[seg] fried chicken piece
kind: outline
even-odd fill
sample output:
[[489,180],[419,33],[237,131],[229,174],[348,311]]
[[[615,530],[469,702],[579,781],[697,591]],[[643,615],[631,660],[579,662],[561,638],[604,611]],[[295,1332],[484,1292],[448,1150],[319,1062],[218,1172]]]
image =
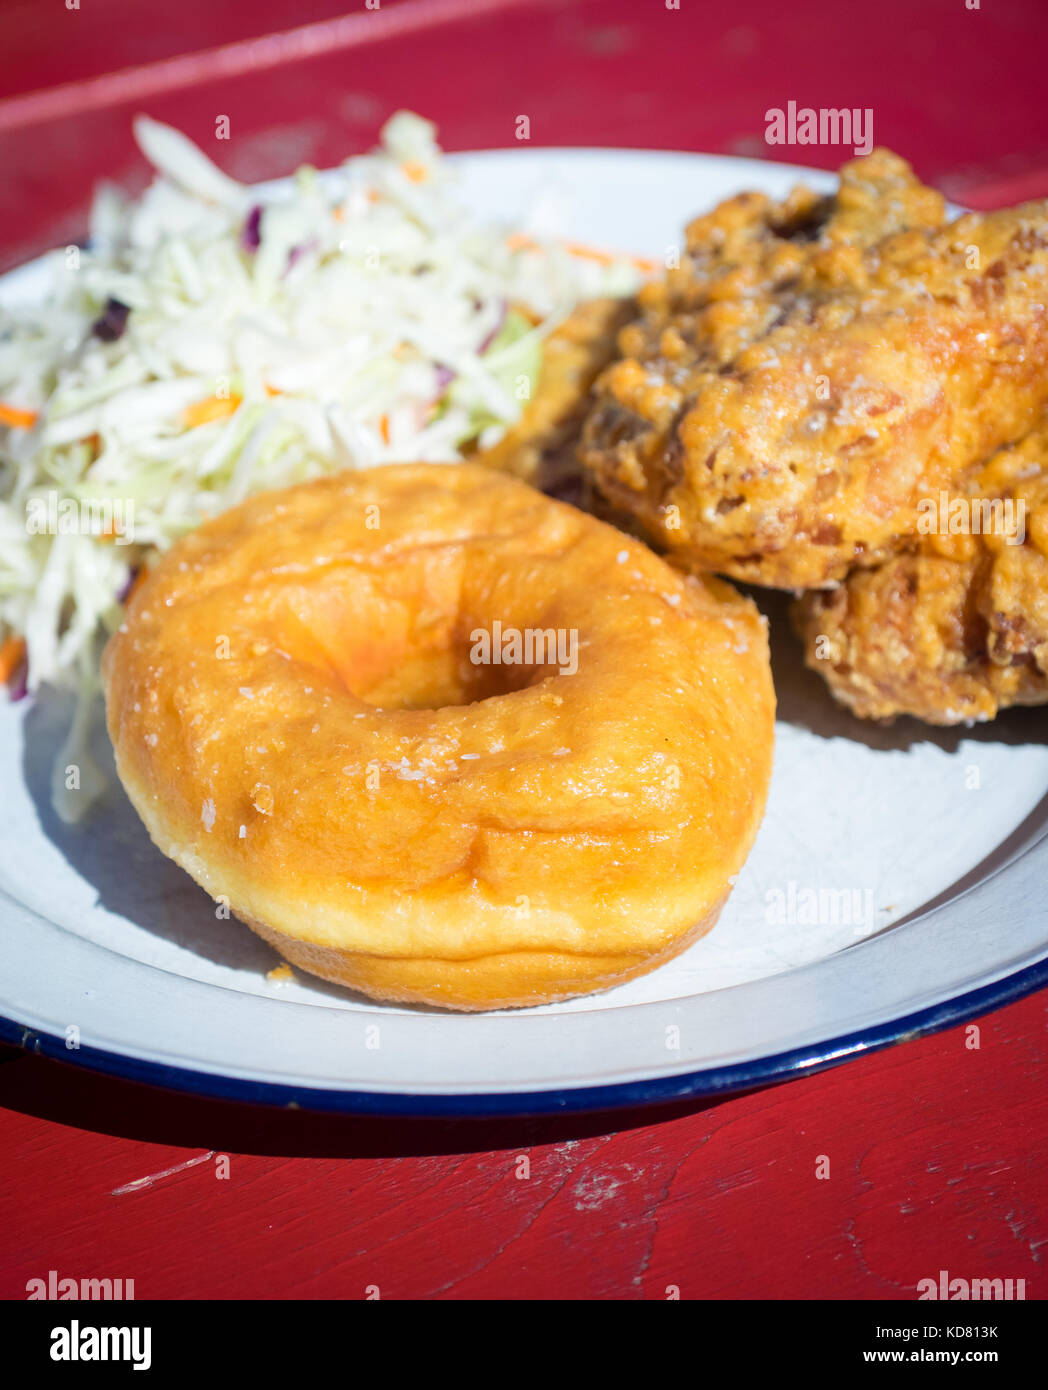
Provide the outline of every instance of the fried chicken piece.
[[639,292],[640,317],[618,335],[622,357],[600,376],[580,449],[583,464],[608,502],[636,516],[650,540],[683,567],[716,570],[745,581],[794,589],[824,586],[903,548],[914,531],[919,498],[954,483],[972,464],[1031,430],[1048,398],[1048,203],[944,222],[942,199],[918,183],[906,163],[884,150],[844,165],[839,194],[827,200],[801,189],[779,204],[753,194],[733,199],[688,226],[685,263]]
[[[968,478],[964,490],[951,496],[944,523],[995,524],[991,534],[925,535],[914,553],[897,555],[873,569],[856,570],[836,590],[808,592],[792,606],[793,622],[805,644],[806,664],[824,676],[834,696],[860,717],[883,719],[906,713],[940,726],[992,718],[1004,706],[1048,703],[1048,414],[1020,444],[1001,451]],[[943,499],[934,499],[937,523],[943,526]]]
[[616,355],[617,333],[637,312],[632,300],[606,297],[582,303],[549,336],[544,343],[542,369],[537,388],[518,421],[494,446],[476,453],[476,461],[500,471],[508,472],[551,494],[574,502],[581,498],[584,486],[576,452],[581,428],[591,402],[590,392],[596,378]]

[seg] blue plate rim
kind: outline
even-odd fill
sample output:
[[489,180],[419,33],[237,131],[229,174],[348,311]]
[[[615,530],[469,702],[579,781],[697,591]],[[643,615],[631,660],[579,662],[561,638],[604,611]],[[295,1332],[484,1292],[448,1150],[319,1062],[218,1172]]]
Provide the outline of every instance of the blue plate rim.
[[862,1055],[931,1034],[1013,1003],[1048,986],[1047,957],[995,981],[882,1024],[802,1047],[745,1062],[646,1080],[531,1092],[407,1094],[331,1089],[243,1079],[146,1060],[85,1045],[71,1051],[63,1039],[0,1015],[0,1043],[133,1082],[207,1098],[316,1112],[382,1117],[447,1118],[525,1118],[638,1108],[686,1100],[728,1095],[815,1074]]

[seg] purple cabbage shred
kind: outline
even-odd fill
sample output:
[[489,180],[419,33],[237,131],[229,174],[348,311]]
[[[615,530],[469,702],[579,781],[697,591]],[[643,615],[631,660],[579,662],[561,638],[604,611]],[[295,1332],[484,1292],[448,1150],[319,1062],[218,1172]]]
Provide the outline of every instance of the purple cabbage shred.
[[121,338],[126,328],[130,310],[129,306],[110,296],[107,300],[102,313],[92,326],[92,334],[103,342],[114,342]]
[[130,567],[128,577],[124,584],[118,592],[117,599],[121,604],[125,603],[134,585],[139,573],[139,567]]
[[254,253],[259,249],[261,238],[261,219],[263,210],[262,205],[254,205],[249,211],[245,220],[241,234],[241,246],[247,251]]
[[287,264],[284,273],[286,275],[303,255],[316,249],[319,244],[316,239],[312,239],[304,243],[293,247],[289,251]]
[[478,355],[486,352],[500,332],[506,320],[508,309],[507,301],[503,300],[500,305],[499,316],[494,326],[480,343],[477,349]]

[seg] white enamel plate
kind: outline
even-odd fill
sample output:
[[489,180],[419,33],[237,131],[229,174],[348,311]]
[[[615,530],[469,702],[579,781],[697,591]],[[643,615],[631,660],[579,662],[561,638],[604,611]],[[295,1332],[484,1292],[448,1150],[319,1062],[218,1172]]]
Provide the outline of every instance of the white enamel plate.
[[[716,929],[679,959],[611,992],[544,1008],[465,1016],[372,1003],[297,973],[290,983],[268,978],[279,957],[236,920],[217,920],[212,901],[154,848],[116,780],[93,814],[77,829],[58,822],[49,805],[50,766],[70,713],[62,698],[50,697],[0,707],[0,1038],[82,1064],[180,1089],[315,1108],[411,1113],[532,1113],[633,1104],[750,1086],[810,1069],[983,1012],[1048,982],[1048,709],[1016,711],[976,730],[936,731],[906,719],[888,730],[862,723],[835,706],[818,679],[804,670],[778,596],[759,599],[772,616],[779,713],[773,785],[758,841]],[[538,207],[548,228],[583,241],[662,257],[692,216],[744,187],[780,195],[801,176],[830,188],[828,176],[750,161],[637,151],[517,150],[458,156],[466,199],[490,216],[521,222]],[[8,296],[34,293],[30,266],[0,286]],[[100,716],[94,742],[100,764],[112,770],[112,758]]]

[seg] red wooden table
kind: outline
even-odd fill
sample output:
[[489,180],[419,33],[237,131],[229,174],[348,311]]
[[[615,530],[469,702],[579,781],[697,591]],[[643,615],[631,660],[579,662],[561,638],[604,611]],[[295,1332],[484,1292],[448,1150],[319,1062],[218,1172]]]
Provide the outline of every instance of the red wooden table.
[[[0,1297],[24,1298],[28,1279],[58,1275],[134,1279],[138,1298],[364,1297],[376,1285],[382,1297],[575,1298],[775,1298],[914,1298],[918,1279],[939,1276],[1025,1278],[1027,1299],[1048,1295],[1048,1210],[1044,1158],[1048,1135],[1048,997],[1040,993],[984,1019],[977,1050],[963,1028],[903,1045],[810,1078],[717,1102],[603,1116],[512,1122],[380,1121],[273,1111],[160,1093],[10,1050],[0,1052],[3,1128]],[[928,180],[978,207],[1048,193],[1048,127],[1043,118],[1043,58],[1048,45],[1048,10],[1040,0],[991,0],[973,11],[961,0],[882,0],[878,5],[784,5],[765,0],[577,0],[382,0],[379,10],[315,0],[307,14],[288,0],[128,7],[113,0],[84,0],[79,9],[7,0],[0,7],[6,49],[0,88],[0,163],[5,191],[0,266],[81,235],[91,184],[102,176],[139,188],[146,174],[130,140],[130,115],[142,108],[212,145],[216,118],[229,116],[232,138],[215,155],[240,178],[272,177],[305,160],[327,165],[370,144],[388,112],[405,104],[437,120],[448,149],[512,145],[515,117],[528,114],[534,144],[611,144],[749,154],[833,166],[843,151],[764,145],[765,110],[788,104],[872,109],[875,140],[904,152]]]

